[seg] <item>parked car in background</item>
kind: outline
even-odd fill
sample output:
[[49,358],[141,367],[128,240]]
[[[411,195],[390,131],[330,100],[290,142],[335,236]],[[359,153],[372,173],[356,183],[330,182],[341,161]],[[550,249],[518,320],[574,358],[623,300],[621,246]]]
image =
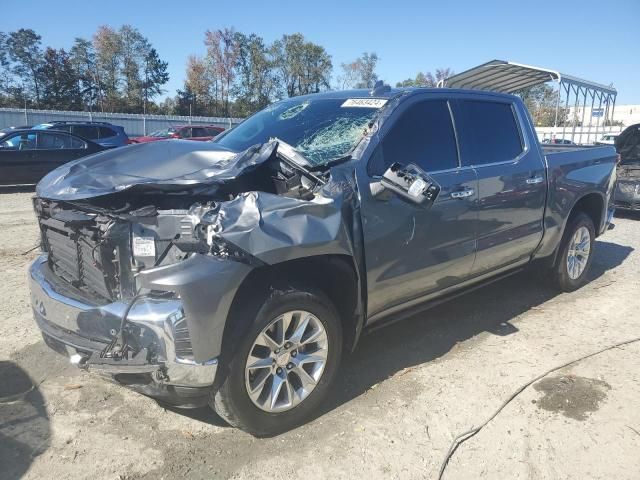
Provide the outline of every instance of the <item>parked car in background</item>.
[[541,148],[522,98],[509,95],[459,89],[392,89],[379,85],[374,90],[336,91],[287,99],[257,113],[213,142],[173,142],[170,149],[158,142],[105,152],[54,171],[39,183],[34,206],[43,240],[43,254],[32,264],[29,276],[34,317],[48,345],[79,366],[108,375],[129,388],[185,407],[209,404],[231,424],[257,435],[274,435],[312,418],[333,386],[342,352],[355,348],[361,334],[536,263],[562,291],[575,291],[588,281],[597,237],[606,232],[613,215],[616,153],[612,146],[581,148],[554,145]]
[[28,185],[35,184],[48,173],[63,164],[81,157],[104,150],[105,148],[95,143],[66,132],[32,130],[16,130],[0,138],[0,185]]
[[208,126],[196,126],[188,125],[186,126],[178,126],[156,131],[147,136],[138,137],[131,139],[131,143],[144,143],[169,139],[183,139],[201,141],[209,141],[225,130],[224,128],[210,125]]
[[566,139],[550,138],[552,139],[546,139],[542,140],[541,144],[565,145],[576,145],[573,141]]
[[32,127],[37,130],[42,129],[49,129],[68,132],[98,144],[106,148],[113,148],[129,144],[129,139],[123,127],[106,122],[57,121],[56,121],[40,124]]
[[10,126],[12,127],[8,127],[1,129],[0,130],[0,137],[2,137],[8,134],[17,130],[21,130],[33,128],[30,126]]
[[640,124],[635,124],[624,130],[616,139],[615,144],[619,157],[619,161],[617,169],[618,175],[618,180],[615,195],[615,204],[617,208],[629,210],[640,210]]
[[615,145],[615,141],[619,134],[615,133],[604,134],[599,140],[596,141],[596,145]]

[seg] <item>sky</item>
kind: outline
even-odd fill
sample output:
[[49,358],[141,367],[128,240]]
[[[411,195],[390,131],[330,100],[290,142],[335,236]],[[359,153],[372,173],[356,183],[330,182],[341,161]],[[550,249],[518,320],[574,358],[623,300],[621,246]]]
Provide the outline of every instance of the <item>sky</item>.
[[332,57],[335,78],[339,73],[340,64],[354,59],[364,52],[376,52],[380,58],[377,72],[380,78],[393,85],[398,81],[415,76],[418,71],[433,71],[437,68],[449,67],[459,72],[493,59],[506,60],[553,69],[603,84],[613,84],[618,90],[617,104],[640,104],[640,0],[486,1],[473,0],[437,1],[424,0],[396,1],[325,0],[312,2],[281,0],[259,1],[223,0],[219,2],[146,0],[79,1],[21,0],[9,15],[0,13],[0,31],[8,32],[21,28],[31,28],[41,35],[43,44],[68,49],[76,36],[90,38],[100,24],[116,27],[127,23],[136,27],[148,38],[164,60],[169,62],[170,81],[165,87],[170,96],[183,85],[186,60],[189,54],[204,55],[204,31],[227,27],[261,36],[269,43],[287,33],[301,32],[307,39],[323,46]]

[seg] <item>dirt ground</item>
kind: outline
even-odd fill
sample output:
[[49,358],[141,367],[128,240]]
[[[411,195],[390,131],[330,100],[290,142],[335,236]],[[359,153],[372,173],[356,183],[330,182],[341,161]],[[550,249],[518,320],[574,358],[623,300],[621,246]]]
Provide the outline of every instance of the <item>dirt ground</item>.
[[[559,294],[530,273],[520,274],[365,337],[355,354],[346,357],[335,391],[315,420],[282,436],[261,440],[227,427],[209,410],[171,411],[151,400],[71,367],[64,358],[45,347],[31,317],[25,275],[37,237],[29,191],[0,192],[0,316],[3,325],[0,348],[0,478],[70,478],[74,479],[265,478],[435,478],[453,437],[483,422],[521,385],[549,369],[621,341],[640,336],[640,216],[617,217],[616,228],[597,240],[590,284],[576,293]],[[521,392],[488,426],[457,449],[443,478],[618,479],[640,478],[640,342],[612,349],[554,373]]]

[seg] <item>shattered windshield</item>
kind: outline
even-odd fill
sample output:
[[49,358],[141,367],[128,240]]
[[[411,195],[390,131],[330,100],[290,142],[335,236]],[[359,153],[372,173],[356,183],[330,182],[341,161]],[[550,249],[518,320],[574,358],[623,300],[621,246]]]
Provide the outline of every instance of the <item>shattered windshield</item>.
[[242,151],[253,145],[265,143],[272,138],[278,138],[291,145],[313,165],[318,166],[344,156],[356,145],[365,132],[368,125],[385,102],[381,99],[348,99],[323,98],[289,99],[272,105],[252,116],[215,142],[234,151]]

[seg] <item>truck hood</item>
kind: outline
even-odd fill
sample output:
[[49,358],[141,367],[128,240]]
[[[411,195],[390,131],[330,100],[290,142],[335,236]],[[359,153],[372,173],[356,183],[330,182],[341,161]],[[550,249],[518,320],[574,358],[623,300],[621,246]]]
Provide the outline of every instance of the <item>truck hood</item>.
[[248,169],[266,161],[277,146],[277,142],[270,142],[261,146],[252,147],[241,153],[232,152],[214,143],[174,140],[168,141],[143,143],[101,152],[66,164],[54,170],[44,177],[37,186],[36,191],[41,198],[70,201],[91,198],[123,191],[135,187],[146,186],[151,188],[164,189],[204,184],[221,183],[233,179]]

